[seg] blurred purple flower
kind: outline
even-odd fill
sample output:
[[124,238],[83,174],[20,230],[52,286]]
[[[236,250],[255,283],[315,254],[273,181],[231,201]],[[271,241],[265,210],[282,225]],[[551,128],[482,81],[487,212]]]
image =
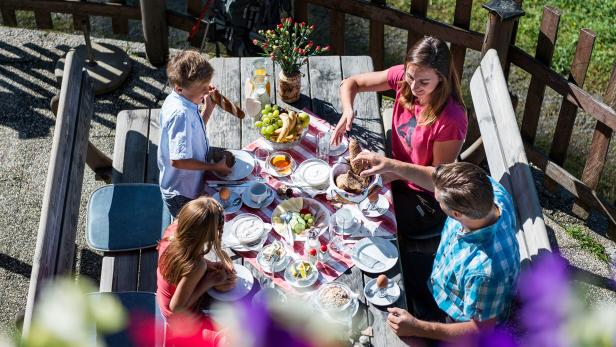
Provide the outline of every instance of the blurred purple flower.
[[569,283],[569,274],[566,260],[557,254],[546,254],[535,261],[531,268],[522,272],[519,283],[519,295],[522,302],[522,307],[519,312],[518,323],[523,330],[522,345],[532,347],[538,346],[545,347],[564,347],[569,345],[566,340],[564,328],[566,323],[568,310],[571,304],[571,295]]
[[468,335],[454,342],[445,344],[444,347],[518,347],[517,343],[509,330],[497,327],[493,330],[483,332],[477,335]]

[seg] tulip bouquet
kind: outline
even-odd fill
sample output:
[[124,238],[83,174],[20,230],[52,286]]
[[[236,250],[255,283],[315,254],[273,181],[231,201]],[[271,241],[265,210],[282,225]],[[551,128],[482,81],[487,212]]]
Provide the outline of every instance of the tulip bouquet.
[[315,25],[309,25],[304,22],[295,22],[290,18],[284,18],[276,28],[268,30],[260,30],[259,32],[264,38],[264,40],[253,39],[253,43],[263,49],[265,56],[269,56],[273,61],[278,63],[284,73],[288,76],[298,74],[302,65],[306,64],[308,57],[324,53],[330,50],[329,46],[322,47],[313,43],[309,38],[310,34],[314,31]]

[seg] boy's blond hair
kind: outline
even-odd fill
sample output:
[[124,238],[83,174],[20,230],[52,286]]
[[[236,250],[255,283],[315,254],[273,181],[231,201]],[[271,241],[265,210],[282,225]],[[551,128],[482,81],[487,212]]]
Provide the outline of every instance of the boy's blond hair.
[[196,50],[185,50],[171,57],[167,65],[167,72],[169,83],[173,86],[189,87],[193,83],[199,81],[210,81],[213,75],[214,70],[205,57]]

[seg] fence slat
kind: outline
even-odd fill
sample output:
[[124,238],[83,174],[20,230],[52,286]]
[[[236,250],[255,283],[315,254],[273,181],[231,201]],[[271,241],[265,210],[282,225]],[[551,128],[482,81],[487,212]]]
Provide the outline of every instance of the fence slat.
[[[123,16],[114,16],[116,17],[112,17],[112,29],[114,34],[127,35],[128,35],[129,29],[128,22],[128,18],[127,18]],[[126,5],[126,1],[124,0],[107,0],[107,2],[122,5]]]
[[1,6],[0,10],[2,13],[3,24],[4,26],[15,27],[17,26],[17,22],[16,13],[14,9],[10,7],[6,6]]
[[[597,122],[590,148],[581,179],[583,183],[595,191],[598,184],[605,165],[605,163],[613,130],[605,124],[601,122]],[[613,108],[616,108],[616,64],[614,64],[610,80],[604,96],[604,101]],[[580,217],[585,219],[588,215],[588,205],[579,200],[577,200],[573,207],[573,212]],[[610,227],[614,230],[614,224]]]
[[34,12],[36,25],[38,29],[51,29],[53,28],[53,24],[52,20],[51,13],[47,11],[36,11]]
[[187,13],[193,16],[198,17],[202,8],[202,1],[200,0],[187,0]]
[[[425,18],[427,15],[428,6],[429,2],[428,0],[412,0],[411,3],[410,13],[419,17]],[[407,47],[407,51],[420,39],[424,36],[423,34],[412,30],[408,30]]]
[[344,55],[344,49],[345,27],[345,14],[344,12],[332,10],[330,16],[331,14],[330,33],[330,39],[332,43],[332,50],[333,54],[338,55]]
[[[89,18],[87,15],[83,15],[80,11],[76,10],[74,10],[72,14],[73,20],[73,26],[74,30],[83,30],[82,27],[84,20],[89,29],[90,27]],[[69,1],[86,3],[88,1],[86,0],[71,0]]]
[[[465,29],[469,29],[471,20],[472,0],[457,0],[454,15],[454,20],[453,25],[460,28]],[[466,49],[464,46],[452,44],[450,48],[453,62],[454,70],[457,74],[460,80],[463,72]]]
[[167,61],[169,53],[168,36],[168,28],[166,20],[166,5],[164,0],[140,0],[142,20],[147,58],[152,65],[157,66],[163,66]]
[[[549,156],[550,160],[557,164],[562,166],[565,160],[573,128],[577,112],[577,107],[566,99],[563,99],[556,127],[559,136],[554,136]],[[595,33],[587,29],[581,29],[569,76],[569,81],[583,88],[596,36]]]
[[[523,140],[530,144],[534,144],[543,99],[546,85],[539,79],[534,76],[532,76],[527,95],[521,130]],[[560,17],[560,10],[545,5],[536,50],[535,59],[549,67],[551,63],[556,41]]]

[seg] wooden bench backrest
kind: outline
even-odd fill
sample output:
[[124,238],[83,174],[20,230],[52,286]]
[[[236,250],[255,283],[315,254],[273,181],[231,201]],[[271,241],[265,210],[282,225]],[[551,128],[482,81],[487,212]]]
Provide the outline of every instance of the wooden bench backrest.
[[470,88],[473,102],[490,170],[491,176],[502,184],[511,194],[517,209],[519,228],[517,236],[519,242],[522,261],[530,260],[540,252],[551,250],[544,222],[541,208],[519,130],[500,62],[495,50],[490,50],[486,54],[471,79]]
[[67,56],[60,94],[59,107],[56,122],[45,188],[29,290],[24,323],[24,334],[28,331],[34,304],[41,288],[47,280],[59,275],[71,272],[74,258],[75,239],[81,194],[90,123],[93,113],[94,94],[90,77],[83,67],[83,62],[75,58],[72,50]]

